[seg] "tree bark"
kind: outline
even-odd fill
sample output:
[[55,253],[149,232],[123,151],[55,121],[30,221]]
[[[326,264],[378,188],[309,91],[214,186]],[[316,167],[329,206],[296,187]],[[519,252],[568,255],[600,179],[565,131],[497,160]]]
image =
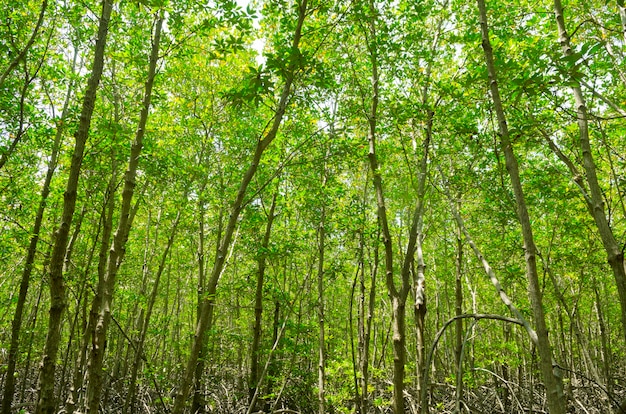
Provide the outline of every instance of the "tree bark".
[[[416,340],[417,350],[417,359],[416,363],[417,375],[416,381],[418,394],[421,391],[424,365],[425,343],[424,331],[425,329],[425,320],[427,309],[427,302],[425,282],[425,272],[426,268],[423,256],[422,243],[424,236],[422,231],[423,225],[423,208],[426,189],[426,180],[428,172],[428,159],[430,143],[432,138],[432,129],[434,117],[434,112],[429,110],[425,136],[423,143],[423,151],[418,174],[417,202],[414,220],[418,223],[415,229],[416,239],[416,259],[417,264],[415,282],[415,306],[414,311],[416,320],[417,336]],[[409,271],[409,267],[413,263],[405,261],[405,271]],[[424,102],[426,105],[427,99],[426,90],[425,88]],[[411,254],[407,250],[407,255]]]
[[598,319],[602,347],[601,348],[601,353],[603,368],[603,373],[607,390],[610,394],[613,392],[613,382],[611,378],[611,354],[607,337],[608,337],[606,325],[603,314],[601,300],[595,277],[593,280],[593,285],[595,297],[595,307]]
[[521,183],[518,164],[510,141],[507,123],[498,88],[497,77],[492,50],[489,37],[485,0],[477,0],[480,14],[480,21],[484,54],[489,77],[491,95],[498,120],[501,146],[505,155],[506,164],[515,197],[517,214],[521,226],[524,243],[526,267],[526,273],[528,280],[528,291],[536,327],[537,339],[537,347],[540,358],[540,367],[546,388],[547,400],[550,413],[555,414],[565,414],[565,409],[562,394],[562,388],[559,387],[557,378],[553,372],[553,361],[543,308],[542,299],[536,264],[536,248]]
[[109,253],[107,268],[104,284],[104,293],[95,328],[95,335],[92,339],[92,345],[87,375],[89,379],[87,386],[87,395],[85,409],[87,413],[97,413],[100,401],[103,385],[103,364],[108,327],[110,320],[111,305],[115,286],[117,273],[125,254],[125,247],[132,223],[131,214],[131,205],[136,184],[136,177],[151,100],[160,43],[162,25],[164,20],[163,15],[157,17],[149,62],[148,77],[146,81],[143,102],[139,122],[131,148],[127,170],[125,174],[119,220]]
[[[426,177],[425,170],[427,163],[427,152],[430,136],[428,132],[424,141],[425,150],[420,171],[420,183],[418,187],[416,205],[414,209],[403,264],[400,271],[401,287],[397,289],[394,278],[394,262],[393,245],[388,223],[383,185],[376,152],[378,107],[379,101],[379,81],[377,40],[377,9],[371,0],[369,6],[369,28],[368,37],[369,41],[367,45],[370,56],[371,74],[371,102],[368,115],[368,137],[369,147],[368,158],[374,187],[376,192],[377,212],[383,240],[385,260],[385,279],[392,306],[392,322],[393,372],[393,389],[392,406],[395,414],[401,414],[405,413],[404,402],[404,376],[406,357],[406,301],[410,288],[410,281],[411,269],[419,243],[422,221],[424,186]],[[426,311],[424,300],[423,304],[416,302],[416,312],[421,313]],[[418,284],[415,292],[421,296],[421,300],[426,299]],[[430,111],[429,118],[429,125],[434,114]]]
[[359,384],[360,391],[359,413],[364,414],[368,412],[369,398],[369,392],[368,388],[369,382],[370,347],[372,322],[376,296],[376,284],[378,265],[378,242],[373,247],[373,258],[370,264],[370,270],[369,275],[370,283],[369,292],[366,288],[365,273],[365,260],[364,256],[365,244],[364,236],[367,219],[366,213],[367,193],[368,186],[364,185],[361,208],[363,209],[362,221],[362,225],[359,231],[358,266],[359,266],[359,288],[360,292],[359,299],[358,332],[359,340],[358,344],[359,366],[360,373]]
[[267,218],[267,222],[265,232],[262,240],[261,249],[258,260],[258,269],[255,296],[255,321],[253,327],[253,340],[250,355],[249,394],[249,403],[251,404],[258,387],[260,370],[259,364],[260,348],[260,343],[262,328],[263,298],[263,289],[266,265],[272,226],[275,216],[275,212],[277,193],[275,193],[272,198],[270,209]]
[[[205,333],[211,326],[216,289],[224,267],[228,250],[239,219],[247,189],[257,170],[264,151],[269,146],[276,136],[286,110],[295,73],[298,68],[296,59],[293,59],[288,68],[284,84],[271,128],[263,138],[259,139],[251,161],[242,179],[235,199],[232,204],[229,219],[219,246],[207,287],[207,291],[202,303],[200,317],[195,330],[191,352],[175,400],[172,412],[176,414],[181,414],[185,406],[193,378],[200,351],[205,340]],[[302,29],[307,9],[307,0],[302,0],[298,8],[298,19],[292,45],[293,52],[299,50],[299,45],[302,34]]]
[[[201,306],[204,296],[206,287],[205,256],[204,240],[205,238],[205,208],[202,194],[205,190],[207,182],[203,182],[199,192],[200,196],[198,202],[199,221],[198,226],[198,273],[196,315],[196,323],[200,320]],[[194,375],[194,391],[191,410],[194,413],[203,413],[205,404],[202,391],[202,377],[204,370],[204,359],[206,352],[206,344],[204,344],[200,351],[199,358]],[[217,242],[218,246],[221,236],[221,230],[223,219],[223,208],[220,207],[219,213],[217,236]]]
[[109,20],[112,12],[113,0],[104,0],[99,25],[93,65],[86,92],[84,96],[79,125],[75,135],[75,145],[65,192],[62,217],[60,225],[55,234],[55,239],[47,276],[50,286],[51,301],[47,334],[41,371],[38,397],[35,410],[35,414],[52,414],[56,412],[57,404],[54,394],[54,376],[58,351],[61,339],[61,326],[63,314],[66,307],[65,287],[63,275],[63,266],[70,228],[75,209],[78,184],[83,157],[91,123],[97,91],[104,65],[104,52],[108,30]]
[[400,291],[396,288],[394,277],[394,263],[393,245],[387,217],[385,199],[376,150],[377,126],[379,95],[378,57],[376,43],[376,29],[377,13],[374,3],[370,0],[369,5],[370,18],[369,25],[369,33],[370,41],[368,48],[370,53],[372,97],[368,117],[368,135],[369,147],[368,158],[377,200],[377,216],[380,224],[384,247],[385,267],[385,279],[388,292],[391,299],[392,311],[393,372],[393,388],[392,407],[395,414],[404,414],[404,399],[403,395],[404,387],[405,345],[405,304],[409,289],[409,281],[403,279]]
[[152,288],[143,322],[140,327],[140,334],[135,349],[135,354],[131,370],[131,375],[128,387],[128,392],[122,413],[126,414],[129,410],[131,414],[136,413],[136,384],[137,374],[142,361],[145,359],[143,352],[144,345],[150,320],[159,290],[160,280],[166,265],[166,261],[175,239],[176,233],[181,216],[181,211],[179,210],[172,227],[170,235],[165,249],[162,255],[158,270],[152,283]]
[[[317,279],[318,301],[318,316],[319,326],[318,349],[318,410],[319,414],[325,414],[325,367],[326,363],[325,340],[325,321],[324,276],[324,264],[325,242],[326,233],[325,224],[326,207],[322,200],[321,215],[318,230],[318,260]],[[322,192],[325,190],[326,178],[325,164],[322,167]],[[324,195],[320,196],[323,200]]]
[[[74,88],[74,82],[70,81],[67,91],[61,115],[57,123],[56,132],[44,182],[42,187],[39,206],[36,214],[35,221],[21,279],[18,299],[12,323],[11,337],[4,388],[1,414],[10,414],[15,388],[15,372],[19,346],[23,313],[33,267],[42,224],[47,203],[47,199],[50,193],[50,185],[56,169],[59,149],[65,126],[65,121],[68,115],[69,104]],[[75,69],[77,57],[77,50],[74,55],[72,69]]]
[[[456,235],[456,246],[455,269],[455,316],[459,317],[462,313],[463,301],[462,283],[463,265],[463,247],[462,232],[460,227],[457,222]],[[463,398],[463,370],[462,363],[463,341],[462,335],[463,331],[463,323],[462,318],[458,318],[455,323],[455,364],[457,376],[456,389],[456,399],[457,403],[455,409],[460,414],[461,410],[460,403]]]
[[[198,275],[197,294],[196,319],[197,324],[200,319],[202,311],[202,305],[206,292],[206,277],[204,253],[204,217],[205,211],[204,206],[200,206],[199,239]],[[206,362],[205,359],[207,352],[207,344],[205,339],[200,350],[198,361],[196,365],[194,376],[194,391],[191,409],[192,413],[202,413],[205,407],[205,403],[203,391],[202,380]],[[219,253],[219,244],[222,237],[224,212],[224,206],[220,205],[217,222],[216,241],[216,257]],[[223,194],[224,185],[220,175],[220,194]],[[206,183],[202,184],[202,192],[205,189]]]
[[[85,379],[84,375],[88,361],[88,347],[91,342],[90,339],[95,336],[95,328],[104,293],[104,285],[106,270],[106,266],[111,238],[113,223],[113,216],[115,208],[115,190],[117,183],[117,163],[115,157],[115,152],[112,148],[111,153],[112,164],[110,177],[105,191],[100,219],[102,230],[98,255],[97,278],[97,283],[94,296],[91,302],[78,359],[74,372],[73,379],[73,384],[71,388],[72,396],[68,400],[66,404],[66,409],[68,413],[73,413],[76,407],[84,396],[84,389],[83,384]],[[119,115],[116,109],[114,116],[117,121]]]
[[[589,196],[587,200],[589,210],[594,220],[607,255],[607,260],[612,270],[616,284],[621,310],[622,333],[626,339],[626,272],[623,252],[616,240],[608,221],[605,211],[602,191],[598,181],[596,169],[589,138],[587,108],[579,81],[581,74],[574,68],[571,79],[574,84],[571,89],[575,100],[579,133],[579,144],[582,154],[585,176],[589,191]],[[554,0],[554,11],[559,33],[559,41],[564,55],[569,57],[573,54],[570,43],[570,38],[565,26],[562,4],[560,0]]]

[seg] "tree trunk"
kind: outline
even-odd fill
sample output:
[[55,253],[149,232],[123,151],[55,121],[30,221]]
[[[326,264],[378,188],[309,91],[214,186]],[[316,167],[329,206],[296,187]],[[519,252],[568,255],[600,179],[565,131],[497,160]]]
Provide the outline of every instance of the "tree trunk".
[[[434,112],[429,110],[425,136],[423,143],[423,151],[418,174],[417,202],[414,219],[418,225],[415,229],[416,239],[416,258],[417,265],[415,279],[415,306],[414,311],[415,315],[417,332],[416,345],[417,345],[416,378],[417,385],[416,389],[419,394],[423,385],[422,381],[424,365],[425,343],[424,333],[425,325],[425,318],[427,310],[425,269],[426,268],[423,256],[422,243],[424,236],[422,232],[423,224],[423,212],[424,200],[426,189],[426,182],[428,170],[428,160],[429,148],[432,137],[432,129],[434,117]],[[427,90],[425,87],[424,92],[424,104],[427,104]],[[413,263],[405,261],[406,272]],[[407,255],[412,254],[407,251]]]
[[368,132],[369,149],[368,158],[377,200],[377,216],[381,226],[384,249],[385,263],[385,279],[392,306],[393,375],[392,383],[393,387],[392,407],[395,414],[404,414],[404,400],[403,396],[404,384],[405,348],[405,305],[408,292],[408,281],[403,283],[400,291],[396,288],[394,280],[394,262],[393,246],[387,218],[385,200],[381,176],[376,151],[376,136],[379,96],[379,85],[378,58],[376,44],[376,29],[377,13],[374,3],[370,0],[369,5],[370,18],[369,27],[370,42],[368,46],[370,54],[372,98],[368,118],[369,127]]
[[[593,217],[607,255],[607,260],[612,270],[616,284],[621,310],[622,333],[626,339],[626,272],[624,260],[624,254],[617,242],[608,221],[604,208],[603,194],[598,181],[596,168],[589,139],[587,110],[584,97],[578,79],[582,77],[575,68],[570,78],[574,84],[571,89],[576,103],[577,119],[579,134],[579,144],[581,149],[586,180],[589,190],[589,197],[587,201],[590,213]],[[570,38],[565,26],[562,4],[560,0],[554,0],[554,10],[558,28],[560,43],[565,57],[573,54],[570,43]]]
[[44,19],[45,14],[48,4],[48,0],[43,0],[37,22],[33,31],[30,38],[25,46],[17,55],[11,62],[5,70],[0,77],[0,86],[1,88],[6,79],[10,74],[26,56],[28,51],[35,41]]
[[65,192],[61,223],[55,234],[54,245],[47,274],[50,286],[51,303],[50,307],[48,328],[41,371],[38,397],[35,410],[35,414],[52,414],[56,412],[57,404],[54,394],[54,376],[58,351],[61,339],[61,326],[63,314],[66,307],[65,287],[63,275],[63,265],[70,228],[75,209],[78,184],[85,147],[89,132],[97,91],[104,65],[104,52],[108,30],[108,26],[114,0],[104,0],[99,25],[93,65],[86,92],[84,96],[79,125],[75,135],[75,145]]
[[29,387],[29,378],[31,378],[30,372],[31,358],[35,335],[37,322],[41,300],[44,288],[44,282],[42,281],[39,286],[38,291],[37,298],[35,302],[34,308],[31,313],[32,317],[30,323],[26,326],[30,328],[26,330],[31,332],[28,342],[27,340],[28,346],[26,356],[26,365],[24,369],[24,379],[22,382],[20,392],[19,402],[25,401],[25,395],[27,387]]
[[2,169],[15,150],[17,146],[27,132],[25,116],[26,100],[30,86],[35,79],[36,75],[31,76],[28,72],[28,68],[25,68],[24,79],[24,83],[20,90],[19,111],[19,126],[13,139],[5,150],[2,150],[0,154],[0,169]]
[[261,250],[258,261],[258,270],[255,297],[255,321],[253,327],[253,340],[250,353],[249,400],[251,404],[259,383],[260,366],[259,368],[260,343],[262,328],[263,296],[263,288],[267,257],[272,226],[275,216],[275,212],[277,193],[275,193],[272,198],[270,209],[268,214],[266,227],[261,246]]
[[[369,292],[367,292],[365,282],[365,271],[364,250],[365,242],[364,237],[365,227],[359,233],[359,260],[360,272],[359,281],[360,287],[359,310],[359,360],[361,376],[360,381],[360,387],[361,391],[360,400],[360,414],[366,414],[368,410],[369,400],[369,362],[372,322],[376,296],[376,284],[378,265],[378,243],[374,245],[373,259],[370,265],[370,283]],[[362,209],[363,207],[363,226],[366,222],[365,207],[367,200],[367,185],[364,189]]]
[[541,291],[536,266],[536,248],[521,183],[518,164],[510,141],[508,128],[498,88],[497,77],[492,50],[489,37],[485,0],[478,0],[478,6],[480,13],[480,21],[482,36],[482,44],[489,76],[491,94],[498,121],[502,149],[505,154],[506,164],[515,197],[517,214],[521,226],[524,243],[526,267],[526,273],[528,280],[528,291],[536,327],[537,339],[537,346],[540,358],[540,367],[545,385],[549,410],[551,414],[564,414],[565,410],[562,395],[562,388],[559,387],[557,378],[553,372],[553,361],[543,308]]
[[152,289],[148,301],[146,313],[140,328],[140,332],[139,339],[136,344],[134,360],[131,369],[131,374],[130,381],[128,385],[128,392],[122,413],[126,414],[130,409],[131,414],[136,413],[135,401],[136,403],[136,384],[137,374],[142,360],[144,360],[143,350],[149,324],[154,305],[157,297],[161,277],[166,265],[166,261],[172,247],[181,215],[181,211],[179,210],[172,227],[171,233],[164,251],[154,280],[152,283]]
[[[102,231],[98,256],[98,268],[97,266],[98,281],[95,292],[87,318],[87,324],[83,335],[81,348],[79,352],[79,358],[75,369],[72,390],[72,397],[67,400],[66,408],[68,413],[73,413],[80,400],[84,397],[84,375],[88,361],[88,347],[91,342],[91,338],[95,336],[95,328],[104,293],[104,283],[106,271],[107,256],[111,238],[113,222],[113,216],[115,208],[115,190],[117,183],[117,163],[115,157],[115,151],[111,149],[111,157],[112,161],[110,178],[103,199],[103,204],[100,219]],[[116,109],[114,117],[117,119],[119,115]]]
[[603,371],[606,387],[609,393],[613,393],[613,382],[611,378],[611,354],[607,338],[608,336],[606,326],[602,309],[601,300],[596,281],[594,277],[593,284],[595,299],[595,307],[598,319],[602,346],[601,348],[601,352],[603,367]]
[[[202,195],[206,187],[206,182],[203,182],[199,192],[200,196],[198,202],[198,211],[199,215],[198,228],[198,272],[197,293],[196,316],[196,324],[199,320],[201,312],[201,306],[205,292],[206,285],[205,262],[206,264],[204,244],[205,234],[205,212],[204,201]],[[192,407],[191,411],[194,413],[202,413],[204,409],[204,401],[202,391],[201,381],[204,370],[204,358],[206,351],[206,343],[200,351],[199,360],[194,374],[195,380],[194,392],[192,402]],[[218,223],[218,230],[217,243],[219,244],[222,222],[222,208],[220,208],[220,217]]]
[[[204,252],[204,207],[201,206],[200,211],[199,234],[198,282],[197,289],[196,324],[199,322],[202,310],[202,305],[206,289],[206,278]],[[194,413],[200,413],[204,412],[205,403],[202,382],[202,378],[205,367],[205,359],[207,352],[207,345],[205,339],[201,347],[194,375],[194,391],[191,410]],[[221,205],[219,211],[219,216],[217,221],[216,244],[216,257],[219,253],[219,244],[222,236],[224,209]],[[220,189],[223,189],[223,184],[220,179]],[[206,182],[201,189],[204,190]]]
[[[194,335],[192,348],[187,363],[176,397],[173,408],[173,414],[181,414],[185,406],[193,378],[200,351],[205,341],[205,333],[211,326],[216,289],[224,267],[228,250],[240,215],[248,186],[255,174],[264,151],[269,146],[276,136],[285,112],[290,94],[295,72],[298,68],[297,59],[292,59],[287,71],[285,82],[271,127],[264,137],[258,141],[252,160],[242,179],[235,199],[231,208],[229,219],[217,253],[207,288],[207,293],[203,299],[200,316]],[[298,19],[292,45],[292,51],[298,50],[307,9],[307,0],[302,0],[298,8]]]
[[142,107],[139,122],[131,148],[127,170],[125,174],[118,226],[115,233],[109,254],[101,306],[95,328],[87,374],[89,379],[87,386],[86,412],[96,414],[98,410],[103,386],[103,364],[108,327],[110,320],[111,305],[115,286],[117,273],[125,254],[125,247],[132,223],[131,204],[136,184],[136,178],[139,159],[143,145],[143,139],[147,122],[158,58],[162,25],[164,18],[161,14],[156,23],[149,63],[148,77],[146,81]]
[[[318,304],[319,337],[318,340],[318,351],[319,355],[318,362],[318,410],[319,414],[325,414],[325,359],[326,355],[325,350],[325,333],[324,329],[325,324],[324,283],[324,264],[325,242],[326,231],[325,228],[325,205],[322,203],[320,221],[318,229],[318,263],[317,276]],[[325,191],[326,178],[325,165],[322,166],[322,191]],[[322,199],[325,197],[322,194]]]
[[[371,103],[368,115],[368,137],[369,147],[368,158],[376,195],[378,220],[380,224],[383,241],[385,258],[385,279],[392,306],[392,338],[394,367],[392,380],[393,386],[392,406],[395,414],[404,414],[404,376],[406,357],[405,343],[406,339],[406,301],[410,287],[411,268],[419,243],[422,221],[424,184],[426,179],[427,151],[429,145],[430,134],[428,130],[424,142],[425,151],[420,172],[420,182],[418,186],[416,205],[413,214],[403,264],[400,272],[401,286],[397,288],[394,279],[394,261],[393,246],[387,218],[385,198],[376,150],[378,109],[379,99],[379,83],[377,37],[377,10],[372,0],[369,6],[369,31],[367,35],[369,41],[367,45],[370,54],[371,74]],[[419,305],[416,311],[425,313],[425,301]],[[430,112],[428,129],[430,130],[434,113]],[[421,296],[421,300],[425,299],[423,291],[415,292]]]
[[[1,414],[10,414],[15,390],[15,371],[19,347],[21,328],[24,308],[35,258],[40,232],[48,197],[50,193],[50,186],[57,164],[58,154],[64,130],[65,121],[68,115],[69,104],[74,88],[74,82],[70,80],[60,118],[57,122],[57,128],[43,186],[41,192],[40,200],[33,227],[32,234],[22,275],[17,303],[12,323],[11,337],[4,388]],[[73,57],[72,73],[76,67],[77,49]]]
[[[463,370],[462,363],[463,341],[463,323],[461,318],[458,318],[455,323],[455,363],[457,379],[456,386],[456,399],[457,403],[455,408],[457,413],[461,413],[460,403],[463,398]],[[462,315],[463,299],[462,285],[463,263],[463,242],[461,229],[457,222],[456,235],[456,246],[455,269],[455,316]],[[460,205],[460,201],[457,203]]]

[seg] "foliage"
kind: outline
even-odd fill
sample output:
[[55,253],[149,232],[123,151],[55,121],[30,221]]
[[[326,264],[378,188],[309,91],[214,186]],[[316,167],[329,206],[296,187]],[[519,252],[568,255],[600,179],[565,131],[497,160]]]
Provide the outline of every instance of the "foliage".
[[[203,287],[199,268],[209,275],[233,200],[258,144],[273,122],[283,84],[294,80],[282,124],[245,193],[243,209],[214,299],[213,329],[207,337],[202,395],[208,412],[242,411],[247,404],[247,382],[259,258],[267,258],[259,364],[267,367],[261,388],[264,405],[309,413],[316,410],[319,319],[316,283],[319,225],[324,213],[326,237],[324,275],[327,412],[353,413],[360,395],[354,385],[359,376],[358,322],[361,317],[359,271],[366,275],[363,290],[375,289],[369,361],[370,412],[388,412],[393,364],[390,301],[384,290],[383,249],[376,217],[376,196],[367,167],[368,109],[372,102],[370,49],[376,47],[380,64],[377,152],[384,183],[396,264],[401,262],[415,203],[422,141],[432,115],[432,132],[422,233],[427,285],[426,346],[455,311],[456,227],[446,192],[453,194],[468,230],[522,314],[532,320],[524,270],[524,247],[484,69],[476,4],[458,0],[372,1],[380,24],[377,39],[368,38],[369,12],[365,2],[309,0],[300,47],[292,47],[300,1],[149,1],[116,2],[106,50],[105,67],[81,172],[71,251],[64,270],[68,307],[64,318],[57,384],[60,410],[75,384],[83,387],[89,306],[97,289],[99,253],[102,243],[107,200],[120,204],[124,170],[142,106],[154,16],[161,13],[167,21],[136,184],[136,210],[111,308],[113,321],[106,347],[107,390],[100,406],[111,413],[123,399],[151,289],[177,213],[182,212],[177,235],[167,256],[146,338],[137,389],[146,411],[162,412],[171,405],[191,349]],[[538,249],[541,287],[554,354],[564,368],[573,411],[605,412],[612,401],[588,380],[598,382],[615,400],[623,396],[625,345],[616,288],[601,240],[577,179],[585,177],[576,113],[568,88],[581,84],[590,115],[590,140],[609,225],[623,252],[626,232],[625,68],[623,2],[569,1],[565,13],[574,53],[562,55],[551,2],[491,0],[487,5],[500,87]],[[60,218],[79,114],[92,58],[100,2],[50,2],[32,45],[0,86],[0,199],[0,371],[4,374],[20,280],[56,132],[61,131],[61,148],[36,252],[20,342],[15,402],[30,410],[46,334],[49,299],[43,277]],[[480,407],[505,397],[502,407],[522,411],[512,396],[497,393],[493,385],[504,375],[519,387],[520,406],[541,405],[535,353],[523,330],[494,323],[463,326],[465,399]],[[41,1],[3,2],[0,13],[0,76],[27,44],[41,11]],[[464,241],[462,268],[463,313],[507,314],[478,260]],[[452,327],[438,347],[434,364],[432,408],[447,409],[457,378]],[[407,326],[407,401],[417,404],[416,332],[409,295]],[[276,218],[267,249],[261,245],[272,195],[276,194]],[[581,177],[574,176],[548,141],[578,168]],[[72,89],[65,118],[61,112],[67,90]]]

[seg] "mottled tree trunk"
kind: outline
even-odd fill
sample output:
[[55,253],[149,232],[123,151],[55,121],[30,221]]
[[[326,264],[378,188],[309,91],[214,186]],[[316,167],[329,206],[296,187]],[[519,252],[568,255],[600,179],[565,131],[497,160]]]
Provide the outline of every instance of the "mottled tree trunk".
[[[325,242],[326,231],[325,226],[325,205],[323,204],[321,208],[321,215],[318,230],[318,260],[317,279],[318,301],[318,318],[319,326],[318,349],[318,410],[319,414],[325,414],[325,367],[326,363],[325,340],[325,320],[324,275],[324,264]],[[322,191],[324,191],[326,180],[326,174],[324,170],[322,173]]]
[[[294,58],[288,68],[285,80],[272,124],[270,128],[263,138],[259,139],[251,161],[242,179],[236,196],[231,207],[230,214],[214,263],[208,283],[206,294],[202,301],[200,316],[194,335],[192,347],[182,379],[177,393],[172,411],[173,414],[181,414],[184,409],[194,376],[199,356],[205,340],[205,334],[211,326],[216,289],[226,261],[227,252],[229,248],[239,219],[247,189],[257,170],[264,151],[269,146],[276,136],[287,107],[295,72],[298,68],[298,61]],[[307,9],[307,0],[302,0],[298,8],[298,19],[292,45],[292,50],[298,50]]]
[[275,216],[275,212],[277,193],[275,193],[272,198],[270,209],[268,214],[266,227],[262,242],[258,260],[258,269],[255,296],[255,321],[253,327],[253,341],[251,346],[250,357],[249,392],[249,403],[251,404],[258,387],[260,370],[259,362],[260,350],[260,343],[262,328],[263,298],[263,289],[266,265],[272,226]]
[[140,330],[139,338],[136,344],[134,360],[131,369],[131,374],[128,386],[128,391],[123,410],[124,414],[130,411],[131,414],[136,413],[136,380],[139,369],[144,358],[143,351],[145,341],[150,320],[159,290],[160,280],[166,265],[166,261],[174,241],[181,214],[179,210],[174,222],[172,228],[166,247],[162,255],[158,270],[152,283],[152,287],[145,314],[142,324],[139,328]]
[[50,287],[50,306],[48,328],[41,371],[37,404],[35,410],[35,414],[55,414],[57,407],[57,402],[54,395],[54,384],[56,361],[61,338],[61,326],[63,314],[66,307],[65,287],[63,275],[63,266],[69,235],[70,228],[75,209],[79,177],[96,98],[96,94],[104,66],[104,52],[108,30],[109,20],[112,12],[113,0],[104,0],[99,25],[92,70],[84,97],[78,128],[75,134],[75,144],[64,196],[63,211],[60,225],[55,233],[53,249],[47,274]]
[[103,365],[108,328],[111,316],[111,308],[117,273],[125,255],[125,247],[132,223],[131,205],[136,185],[136,178],[139,159],[143,145],[143,141],[151,100],[160,43],[161,32],[164,16],[157,18],[149,63],[148,77],[146,81],[142,107],[139,122],[131,148],[127,170],[125,174],[119,220],[109,253],[101,306],[98,312],[98,317],[95,327],[95,334],[92,338],[92,345],[87,375],[88,379],[85,409],[87,413],[94,414],[98,412],[103,386]]
[[565,410],[561,387],[559,387],[558,380],[553,371],[553,360],[543,308],[542,294],[539,282],[536,263],[536,248],[520,179],[518,163],[510,141],[508,128],[498,88],[497,77],[492,50],[489,37],[485,0],[478,0],[482,38],[482,42],[489,78],[491,95],[498,121],[501,144],[506,160],[506,165],[515,197],[517,214],[521,226],[525,252],[526,272],[528,283],[528,289],[537,335],[537,347],[540,358],[539,362],[546,390],[548,406],[551,414],[564,414]]
[[[602,190],[598,181],[596,169],[589,138],[587,108],[579,81],[582,77],[575,68],[571,78],[573,85],[571,89],[575,100],[579,135],[579,143],[581,151],[585,176],[589,191],[589,196],[587,200],[589,211],[594,220],[607,255],[607,260],[612,270],[616,284],[621,311],[622,333],[626,339],[626,272],[623,252],[616,240],[607,218],[604,207],[604,200]],[[559,35],[559,39],[564,56],[569,56],[573,54],[570,43],[570,38],[565,25],[561,0],[554,0],[554,9]]]
[[[68,115],[69,104],[74,88],[74,82],[70,81],[60,118],[57,122],[56,132],[44,182],[42,187],[39,206],[36,215],[31,238],[22,274],[18,299],[12,322],[11,337],[2,402],[1,414],[10,414],[15,388],[15,372],[20,340],[20,336],[24,309],[37,248],[48,197],[50,193],[50,186],[57,164],[58,154],[64,130],[65,121]],[[73,61],[72,71],[74,71],[76,64],[77,54],[76,50]]]

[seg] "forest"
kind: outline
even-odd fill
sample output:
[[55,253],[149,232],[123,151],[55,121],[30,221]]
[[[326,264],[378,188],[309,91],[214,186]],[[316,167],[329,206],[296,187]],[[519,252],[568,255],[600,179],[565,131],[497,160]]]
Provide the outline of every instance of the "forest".
[[0,0],[0,414],[115,413],[468,414],[472,413],[563,414],[626,413],[626,8],[623,0]]

